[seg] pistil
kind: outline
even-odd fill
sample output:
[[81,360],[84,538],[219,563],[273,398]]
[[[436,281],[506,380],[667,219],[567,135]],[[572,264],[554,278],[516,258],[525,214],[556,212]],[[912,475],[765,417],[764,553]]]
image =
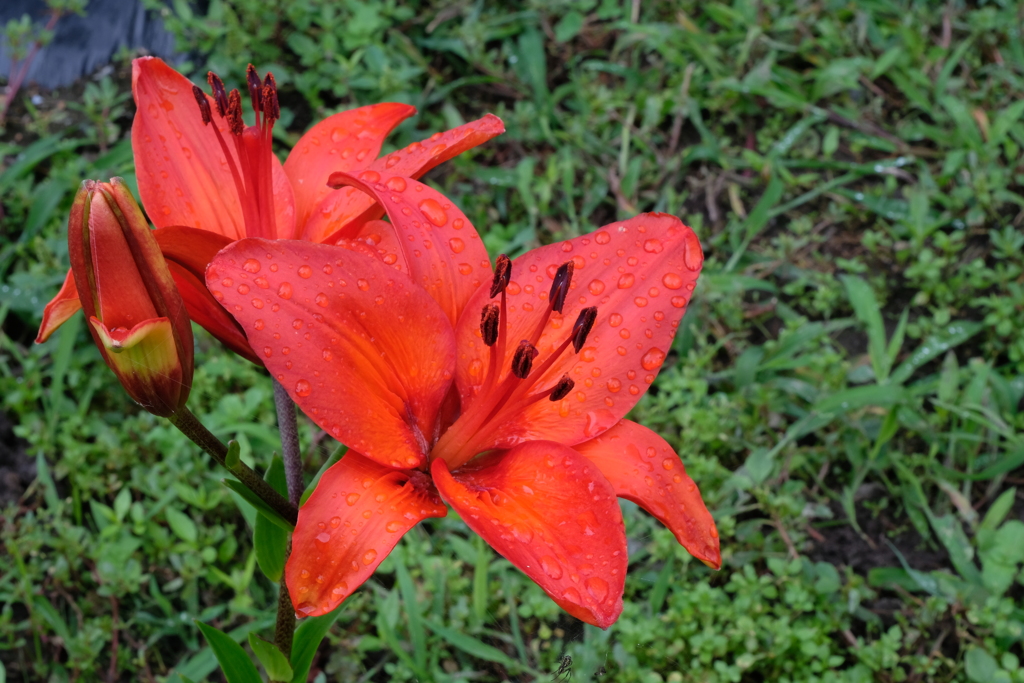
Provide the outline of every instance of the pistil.
[[[232,176],[242,211],[245,235],[251,237],[277,238],[273,193],[272,132],[274,123],[280,116],[276,84],[270,72],[262,82],[251,63],[247,70],[247,85],[255,117],[255,126],[246,127],[242,117],[241,95],[238,90],[227,92],[221,79],[211,71],[208,76],[216,111],[232,134],[235,154],[233,155],[218,125],[212,126]],[[204,124],[209,124],[214,120],[206,94],[196,86],[192,86]]]

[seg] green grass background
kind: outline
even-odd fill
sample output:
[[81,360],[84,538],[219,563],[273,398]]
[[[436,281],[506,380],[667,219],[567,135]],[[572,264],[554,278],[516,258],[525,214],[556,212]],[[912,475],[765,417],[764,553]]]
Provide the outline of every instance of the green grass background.
[[[464,208],[493,254],[521,252],[646,210],[673,212],[696,230],[707,252],[704,275],[660,377],[632,415],[670,440],[700,486],[722,532],[724,567],[716,573],[693,561],[655,521],[624,502],[631,556],[623,616],[609,631],[580,626],[453,517],[426,522],[408,535],[371,581],[347,602],[310,672],[313,681],[549,681],[569,654],[575,681],[702,682],[1022,681],[1024,514],[1015,486],[1024,483],[1024,42],[1024,6],[1016,2],[555,0],[548,2],[344,0],[212,0],[204,11],[179,0],[160,10],[190,59],[181,67],[199,83],[208,67],[239,86],[247,61],[273,71],[282,90],[282,120],[275,131],[282,155],[312,122],[338,110],[390,99],[420,108],[389,140],[389,150],[493,111],[504,119],[508,133],[432,172],[427,179]],[[276,589],[255,564],[250,525],[213,465],[164,421],[138,411],[105,369],[78,319],[41,347],[31,344],[42,306],[56,291],[67,266],[64,220],[79,180],[132,174],[125,56],[113,75],[64,92],[65,106],[17,105],[0,140],[0,392],[5,482],[19,491],[0,510],[0,679],[14,682],[223,680],[192,619],[214,624],[238,637],[272,626]],[[269,379],[200,332],[192,408],[220,437],[238,439],[244,457],[262,470],[278,447]],[[333,449],[311,423],[302,424],[310,476]]]

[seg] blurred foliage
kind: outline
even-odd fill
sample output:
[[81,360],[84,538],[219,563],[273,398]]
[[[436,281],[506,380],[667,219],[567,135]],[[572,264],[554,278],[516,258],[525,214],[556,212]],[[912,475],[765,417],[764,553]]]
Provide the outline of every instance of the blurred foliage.
[[[309,681],[550,680],[569,655],[575,680],[729,683],[752,681],[1022,681],[1024,517],[1015,486],[1024,483],[1024,99],[1024,17],[1017,2],[730,2],[570,0],[560,2],[212,0],[203,14],[182,0],[160,9],[191,60],[182,66],[200,83],[207,68],[239,85],[247,62],[273,71],[282,90],[282,124],[274,130],[283,153],[314,120],[349,107],[385,100],[413,103],[421,111],[390,138],[393,149],[491,111],[505,119],[508,133],[427,176],[462,207],[493,252],[517,253],[645,210],[674,212],[696,229],[706,249],[705,273],[662,374],[633,414],[675,444],[718,520],[726,563],[719,573],[695,563],[651,518],[625,502],[631,560],[624,616],[607,632],[579,625],[452,517],[421,524],[344,607],[312,667]],[[41,346],[30,345],[43,303],[57,290],[67,264],[62,222],[79,179],[132,173],[123,90],[99,87],[76,104],[77,123],[29,111],[22,138],[0,138],[3,222],[0,226],[0,396],[17,438],[5,437],[3,457],[38,467],[35,483],[4,508],[0,560],[0,658],[11,681],[206,679],[216,664],[191,619],[216,624],[238,641],[271,624],[276,590],[256,567],[246,509],[217,481],[224,476],[160,420],[134,410],[76,324]],[[268,378],[201,335],[192,409],[262,469],[276,446]],[[307,469],[312,476],[333,448],[306,422]]]

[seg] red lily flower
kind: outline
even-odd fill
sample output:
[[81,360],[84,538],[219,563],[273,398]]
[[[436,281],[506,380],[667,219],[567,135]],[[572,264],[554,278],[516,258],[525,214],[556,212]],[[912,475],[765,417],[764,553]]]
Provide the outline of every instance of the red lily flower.
[[[248,71],[249,99],[256,116],[256,125],[246,126],[242,120],[242,95],[236,91],[228,93],[220,79],[211,72],[208,79],[213,95],[207,95],[162,60],[148,57],[133,61],[133,93],[137,107],[131,134],[141,198],[191,318],[240,355],[259,363],[242,329],[213,299],[203,283],[206,267],[219,249],[244,236],[332,243],[369,242],[391,228],[375,221],[383,212],[373,199],[353,188],[333,189],[326,184],[332,172],[360,173],[372,180],[377,173],[418,178],[437,165],[503,132],[502,120],[490,115],[378,159],[383,141],[398,124],[416,112],[413,106],[396,103],[378,104],[338,113],[321,121],[302,136],[283,165],[272,152],[272,130],[279,113],[276,85],[271,73],[261,80],[251,64]],[[40,343],[81,307],[70,273],[59,294],[47,305],[37,339]]]
[[216,255],[206,275],[209,288],[246,330],[270,370],[313,421],[351,448],[341,461],[328,470],[300,512],[285,577],[299,615],[326,614],[365,581],[407,530],[424,518],[446,515],[443,499],[494,548],[533,579],[569,614],[605,628],[620,614],[627,562],[624,529],[616,495],[634,500],[667,525],[690,552],[713,568],[721,565],[717,531],[697,489],[673,449],[649,429],[622,419],[654,380],[688,302],[702,264],[701,247],[692,231],[671,215],[647,214],[602,228],[595,233],[532,251],[512,262],[502,257],[493,276],[479,237],[455,206],[429,204],[431,190],[413,180],[388,178],[373,184],[338,176],[376,198],[424,266],[398,271],[386,258],[320,245],[252,239],[238,241]]

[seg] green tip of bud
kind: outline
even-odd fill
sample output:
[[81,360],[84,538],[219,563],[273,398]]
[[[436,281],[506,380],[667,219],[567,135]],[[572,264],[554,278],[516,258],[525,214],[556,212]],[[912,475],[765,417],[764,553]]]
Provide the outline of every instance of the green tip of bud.
[[225,457],[225,464],[229,470],[233,470],[240,462],[240,444],[235,440],[230,440],[227,445],[228,447],[227,453]]

